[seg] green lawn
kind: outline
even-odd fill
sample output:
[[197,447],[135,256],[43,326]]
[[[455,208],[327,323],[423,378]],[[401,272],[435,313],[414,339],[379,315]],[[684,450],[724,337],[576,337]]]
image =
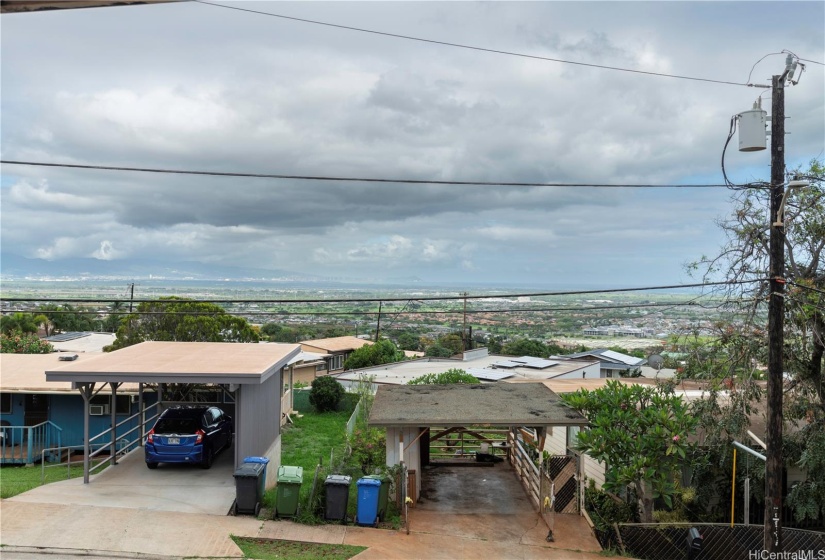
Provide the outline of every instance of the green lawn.
[[[41,486],[41,466],[6,466],[0,467],[0,498],[4,499],[14,496],[32,489]],[[67,479],[67,466],[47,466],[45,470],[45,482],[48,483]],[[82,463],[71,467],[70,476],[72,478],[83,476],[83,467]]]
[[366,547],[338,544],[333,545],[323,544],[241,537],[232,537],[243,553],[246,558],[253,558],[257,560],[315,560],[319,559],[330,560],[347,560],[366,549]]
[[[281,465],[304,467],[304,476],[299,499],[303,509],[308,502],[316,467],[320,461],[325,470],[329,468],[331,450],[334,464],[339,464],[344,458],[346,447],[346,424],[352,412],[346,411],[325,413],[305,412],[301,418],[294,418],[294,423],[283,426]],[[264,502],[265,507],[272,508],[275,503],[276,489],[266,491]],[[322,489],[325,473],[321,471],[316,489],[316,497]],[[355,480],[352,481],[350,505],[354,505]],[[301,515],[302,520],[309,521],[311,516]]]

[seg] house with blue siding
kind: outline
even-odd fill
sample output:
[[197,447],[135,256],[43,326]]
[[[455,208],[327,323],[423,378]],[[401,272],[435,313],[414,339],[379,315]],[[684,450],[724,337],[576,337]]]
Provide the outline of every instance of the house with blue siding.
[[[47,382],[45,372],[69,363],[82,362],[100,355],[99,353],[75,353],[56,352],[48,354],[0,354],[0,464],[39,462],[43,449],[72,446],[82,446],[84,437],[83,420],[84,403],[81,394],[68,382]],[[94,435],[111,428],[112,397],[110,388],[106,385],[91,401],[90,433]],[[118,422],[139,412],[138,383],[130,383],[119,386],[114,407]],[[118,433],[124,433],[138,424],[137,417],[118,429]],[[144,398],[147,405],[156,402],[154,390],[147,392],[144,388]],[[134,440],[139,432],[135,432],[117,444]],[[60,456],[56,451],[48,456]]]

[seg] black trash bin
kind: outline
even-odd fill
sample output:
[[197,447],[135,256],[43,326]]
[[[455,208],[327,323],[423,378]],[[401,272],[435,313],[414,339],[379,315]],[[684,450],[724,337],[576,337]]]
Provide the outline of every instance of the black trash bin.
[[324,516],[325,520],[338,521],[346,524],[346,518],[348,506],[349,493],[351,482],[351,477],[344,475],[328,475],[325,481],[325,512]]
[[262,497],[261,490],[264,484],[263,477],[267,465],[260,463],[244,463],[234,472],[234,476],[236,485],[236,497],[234,509],[234,514],[251,514],[257,516],[260,511]]

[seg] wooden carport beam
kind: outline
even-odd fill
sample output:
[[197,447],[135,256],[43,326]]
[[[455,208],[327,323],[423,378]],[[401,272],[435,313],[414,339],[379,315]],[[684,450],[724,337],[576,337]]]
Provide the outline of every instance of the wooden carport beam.
[[405,447],[404,446],[404,451],[406,451],[416,442],[426,433],[430,431],[430,427],[426,427],[423,431],[421,431],[417,437]]

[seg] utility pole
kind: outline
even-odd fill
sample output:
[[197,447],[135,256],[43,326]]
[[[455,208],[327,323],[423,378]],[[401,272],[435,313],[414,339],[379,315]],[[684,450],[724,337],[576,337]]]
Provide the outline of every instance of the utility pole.
[[379,339],[380,335],[380,325],[381,317],[382,301],[379,301],[379,308],[378,312],[377,325],[375,337],[375,342],[377,343]]
[[469,345],[467,327],[467,301],[468,291],[463,293],[464,298],[463,303],[463,322],[462,337],[463,351],[468,350]]
[[773,553],[782,551],[782,490],[783,466],[782,449],[783,429],[782,420],[784,369],[783,355],[784,339],[785,233],[783,217],[779,213],[785,189],[785,157],[784,153],[785,135],[784,87],[788,69],[783,74],[772,76],[771,155],[770,213],[769,267],[770,289],[768,315],[768,369],[767,392],[765,501],[764,532],[764,550]]
[[135,284],[131,282],[130,287],[130,302],[129,311],[131,314],[133,310],[134,290]]

